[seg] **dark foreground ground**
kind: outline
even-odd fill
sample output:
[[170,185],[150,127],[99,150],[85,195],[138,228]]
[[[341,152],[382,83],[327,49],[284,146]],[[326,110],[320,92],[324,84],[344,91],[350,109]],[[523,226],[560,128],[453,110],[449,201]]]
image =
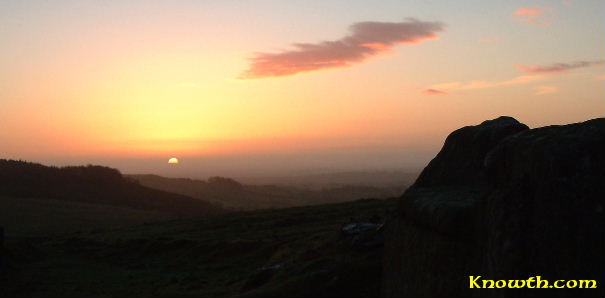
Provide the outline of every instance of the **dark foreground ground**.
[[388,209],[393,209],[394,199],[382,200],[362,200],[346,203],[219,215],[195,220],[174,220],[121,228],[84,230],[65,234],[32,238],[25,235],[14,235],[7,238],[5,245],[6,253],[4,271],[0,276],[0,296],[74,297],[106,297],[110,296],[151,297],[199,297],[334,296],[374,297],[379,295],[382,266],[382,246],[370,247],[353,243],[350,237],[342,235],[341,226],[353,217],[363,220],[384,218]]

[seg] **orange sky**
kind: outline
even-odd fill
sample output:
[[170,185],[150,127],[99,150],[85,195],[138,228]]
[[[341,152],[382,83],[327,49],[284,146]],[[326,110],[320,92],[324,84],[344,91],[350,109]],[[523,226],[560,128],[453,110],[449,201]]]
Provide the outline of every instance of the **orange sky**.
[[[451,130],[502,115],[512,116],[532,127],[581,121],[602,116],[605,110],[603,53],[605,49],[604,5],[603,1],[550,1],[491,3],[464,2],[448,3],[385,1],[381,7],[358,1],[314,3],[294,1],[268,1],[255,4],[235,1],[198,2],[188,1],[153,2],[55,1],[48,3],[9,1],[0,3],[0,66],[0,117],[2,158],[24,159],[54,164],[103,163],[127,172],[160,171],[171,156],[190,159],[189,174],[195,167],[218,171],[242,157],[262,160],[265,167],[280,167],[265,156],[280,155],[295,160],[290,167],[321,167],[329,160],[338,160],[334,168],[422,166],[433,156]],[[383,156],[373,163],[366,159],[374,154]]]

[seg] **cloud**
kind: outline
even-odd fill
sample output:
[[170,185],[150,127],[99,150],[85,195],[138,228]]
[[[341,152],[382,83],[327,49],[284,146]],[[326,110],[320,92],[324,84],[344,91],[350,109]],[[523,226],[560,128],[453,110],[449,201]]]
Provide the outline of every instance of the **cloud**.
[[426,90],[438,90],[442,92],[447,93],[451,91],[462,90],[470,90],[492,88],[506,86],[525,84],[542,80],[545,78],[541,75],[525,75],[523,76],[518,76],[514,78],[508,80],[500,81],[495,81],[475,80],[468,82],[451,82],[433,85]]
[[572,69],[581,68],[605,64],[605,60],[597,60],[595,61],[579,61],[568,63],[554,63],[550,65],[543,66],[537,65],[516,65],[519,70],[524,73],[530,73],[534,74],[545,73],[562,73],[567,72]]
[[515,11],[514,14],[517,20],[526,23],[536,25],[546,26],[550,25],[550,23],[542,20],[546,14],[554,10],[554,8],[550,7],[533,6],[533,7],[524,8],[520,8]]
[[252,79],[293,75],[299,73],[332,68],[347,67],[353,64],[362,62],[371,57],[387,51],[400,44],[415,44],[426,40],[437,39],[437,32],[444,30],[444,25],[440,22],[425,22],[410,18],[403,22],[361,22],[352,24],[349,28],[350,34],[338,40],[315,43],[297,43],[293,44],[294,49],[273,53],[256,53],[250,60],[249,68],[241,75],[239,79]]
[[538,95],[553,94],[558,92],[558,87],[554,86],[546,85],[541,85],[543,86],[538,86],[535,88],[533,89],[535,90],[534,95]]
[[422,91],[424,94],[431,95],[444,95],[448,93],[446,92],[441,90],[428,88],[429,89],[425,89]]

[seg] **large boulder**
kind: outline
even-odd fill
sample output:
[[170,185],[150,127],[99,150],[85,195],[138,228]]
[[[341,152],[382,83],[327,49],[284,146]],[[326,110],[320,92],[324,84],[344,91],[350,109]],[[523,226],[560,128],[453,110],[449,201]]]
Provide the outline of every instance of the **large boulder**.
[[446,185],[474,185],[487,183],[484,165],[484,160],[487,153],[500,143],[500,141],[506,137],[529,129],[527,125],[521,123],[512,117],[502,116],[492,120],[487,120],[476,126],[467,126],[454,131],[446,139],[443,148],[437,155],[427,166],[418,178],[414,185],[414,188],[432,187]]
[[544,279],[595,279],[602,286],[604,258],[603,200],[605,196],[605,119],[597,119],[577,124],[531,129],[510,117],[501,117],[475,126],[465,127],[455,131],[447,138],[443,148],[424,170],[414,185],[407,190],[399,201],[397,209],[386,225],[386,231],[383,290],[384,296],[468,296],[491,295],[499,296],[518,295],[602,295],[602,290],[567,290],[549,294],[549,290],[478,290],[469,288],[469,275],[480,275],[486,279],[525,279],[539,274]]
[[[605,198],[605,119],[600,118],[572,125],[542,127],[520,133],[505,139],[489,154],[486,163],[492,190],[485,200],[484,218],[486,241],[485,269],[491,279],[513,279],[538,275],[550,280],[595,279],[601,290],[583,291],[576,289],[560,290],[520,291],[524,295],[555,295],[559,296],[594,295],[603,297],[603,279],[605,263],[605,237],[603,205]],[[490,291],[496,295],[503,295],[502,291]]]
[[512,118],[503,116],[493,120],[485,121],[479,125],[463,127],[453,132],[448,136],[442,149],[422,172],[416,181],[405,193],[403,199],[399,201],[399,209],[404,217],[415,222],[420,225],[426,226],[444,233],[456,235],[468,233],[474,222],[474,207],[479,199],[485,196],[488,190],[488,183],[484,160],[486,156],[500,141],[506,137],[530,129],[525,125]]

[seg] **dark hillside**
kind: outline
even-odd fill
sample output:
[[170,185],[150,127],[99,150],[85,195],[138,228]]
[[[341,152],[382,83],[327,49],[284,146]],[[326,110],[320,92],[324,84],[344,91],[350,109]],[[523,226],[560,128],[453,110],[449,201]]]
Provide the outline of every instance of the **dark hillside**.
[[85,166],[51,167],[29,162],[1,159],[0,164],[0,196],[26,198],[51,199],[108,205],[189,215],[197,215],[214,214],[222,210],[217,205],[185,196],[149,188],[141,185],[134,180],[123,177],[118,170],[101,166]]
[[167,221],[111,230],[72,233],[54,237],[11,240],[6,243],[8,253],[6,270],[0,273],[0,297],[327,297],[377,297],[380,289],[382,245],[367,245],[360,239],[342,234],[341,227],[353,217],[362,220],[380,220],[393,206],[393,199],[381,200],[374,199],[316,206],[232,213],[202,218]]

